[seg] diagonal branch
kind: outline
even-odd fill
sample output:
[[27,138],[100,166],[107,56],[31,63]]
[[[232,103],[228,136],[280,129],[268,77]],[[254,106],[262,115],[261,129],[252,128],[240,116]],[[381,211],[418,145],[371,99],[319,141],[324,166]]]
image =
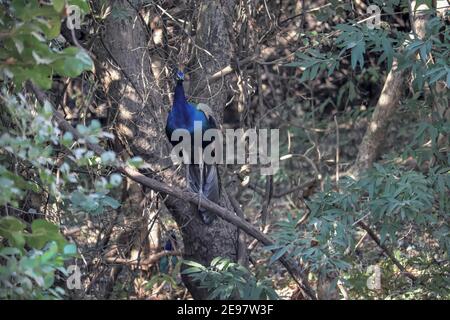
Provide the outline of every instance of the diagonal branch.
[[367,233],[372,239],[382,250],[392,261],[404,275],[414,282],[418,281],[417,280],[417,279],[414,275],[407,271],[405,267],[397,260],[392,252],[388,249],[386,245],[383,244],[375,232],[366,224],[362,221],[359,221],[357,224],[358,226],[367,232]]

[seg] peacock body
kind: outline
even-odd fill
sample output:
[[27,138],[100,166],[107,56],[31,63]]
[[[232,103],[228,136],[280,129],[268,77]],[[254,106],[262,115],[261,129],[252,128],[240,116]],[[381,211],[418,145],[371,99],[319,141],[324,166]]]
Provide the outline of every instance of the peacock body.
[[[173,132],[178,129],[185,129],[190,133],[191,139],[191,159],[190,164],[186,164],[186,174],[187,184],[190,189],[201,197],[206,198],[216,203],[218,203],[220,197],[219,182],[218,174],[216,165],[212,164],[199,163],[195,164],[193,160],[194,144],[194,135],[196,130],[201,130],[202,137],[206,130],[217,128],[216,123],[213,117],[207,114],[200,108],[186,99],[183,83],[184,79],[184,73],[178,70],[176,78],[176,83],[172,108],[168,115],[165,131],[168,138],[172,145],[176,145],[178,142],[171,139]],[[216,216],[199,206],[198,211],[202,220],[205,224],[211,224]],[[212,142],[210,141],[202,141],[202,149]],[[201,126],[194,126],[196,121],[200,122]]]

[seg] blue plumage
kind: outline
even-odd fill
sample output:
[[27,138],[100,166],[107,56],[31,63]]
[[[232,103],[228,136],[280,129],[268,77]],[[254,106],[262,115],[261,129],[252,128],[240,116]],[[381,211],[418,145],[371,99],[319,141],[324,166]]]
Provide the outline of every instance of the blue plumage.
[[[178,71],[176,77],[177,81],[174,92],[174,100],[172,108],[168,116],[165,130],[170,142],[175,145],[179,142],[171,140],[172,133],[177,129],[186,129],[191,135],[191,163],[193,163],[194,139],[194,122],[197,121],[201,122],[202,137],[205,131],[212,128],[216,128],[216,123],[210,115],[207,115],[195,105],[186,100],[183,84],[184,76],[183,72]],[[218,203],[220,197],[218,173],[215,165],[205,164],[188,164],[186,168],[186,176],[188,187],[194,192],[214,202]],[[205,224],[210,224],[215,218],[215,214],[210,214],[204,209],[199,206],[199,213],[202,220]],[[205,148],[210,142],[202,141],[202,147]]]
[[[161,273],[165,273],[167,274],[170,270],[174,268],[177,263],[178,260],[176,256],[165,256],[160,259],[159,264],[159,269]],[[176,249],[177,243],[177,239],[175,234],[172,229],[169,233],[169,236],[164,246],[164,250],[167,251],[173,251]]]
[[185,96],[183,84],[184,79],[184,75],[181,71],[177,71],[177,81],[174,92],[174,99],[172,109],[168,116],[166,126],[166,134],[173,145],[179,143],[170,139],[173,132],[177,129],[187,129],[193,137],[194,131],[194,121],[198,121],[202,123],[202,133],[204,133],[207,129],[216,127],[215,122],[211,117],[207,117],[204,112],[192,103],[188,102]]

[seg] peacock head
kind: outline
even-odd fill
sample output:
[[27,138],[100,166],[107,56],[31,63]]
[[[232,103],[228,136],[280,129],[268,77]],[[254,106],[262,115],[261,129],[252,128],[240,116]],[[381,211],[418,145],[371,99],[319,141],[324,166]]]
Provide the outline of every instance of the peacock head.
[[182,81],[184,80],[184,76],[185,76],[183,72],[181,70],[177,70],[176,76],[176,80],[178,81]]

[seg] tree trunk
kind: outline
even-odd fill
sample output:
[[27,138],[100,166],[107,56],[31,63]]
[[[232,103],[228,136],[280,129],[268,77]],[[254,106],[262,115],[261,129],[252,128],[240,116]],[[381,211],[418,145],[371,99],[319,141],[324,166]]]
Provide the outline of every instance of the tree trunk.
[[405,73],[398,70],[397,60],[394,59],[392,67],[387,77],[373,114],[362,142],[359,147],[357,158],[354,165],[349,172],[356,177],[362,172],[370,168],[379,155],[380,148],[385,140],[389,123],[397,107],[405,85]]

